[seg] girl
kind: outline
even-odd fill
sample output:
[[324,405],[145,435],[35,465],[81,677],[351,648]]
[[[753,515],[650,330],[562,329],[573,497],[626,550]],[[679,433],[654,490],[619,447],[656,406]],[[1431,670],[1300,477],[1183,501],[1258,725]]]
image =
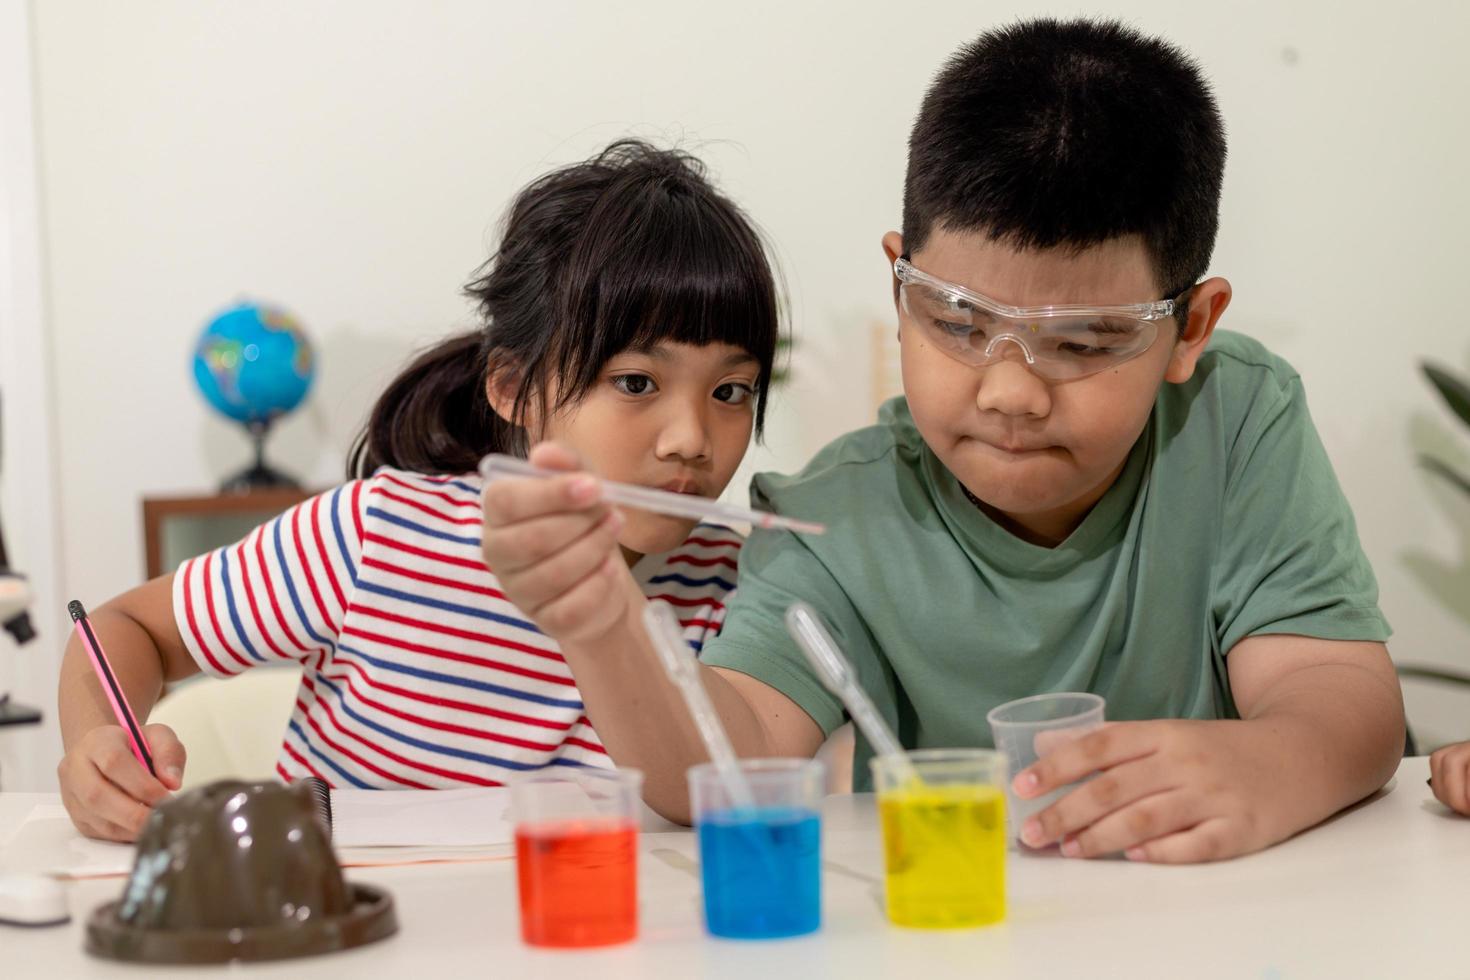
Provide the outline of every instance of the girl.
[[1432,773],[1431,784],[1434,795],[1444,804],[1462,815],[1470,816],[1470,740],[1445,746],[1434,752],[1429,759]]
[[[202,671],[224,678],[261,664],[297,660],[305,670],[276,768],[283,780],[315,775],[337,786],[393,788],[496,785],[517,771],[553,765],[611,766],[560,651],[503,593],[481,554],[479,458],[490,452],[525,453],[530,442],[550,438],[575,451],[587,469],[611,479],[710,497],[721,494],[762,422],[777,337],[777,302],[767,253],[741,210],[714,189],[693,157],[625,140],[587,161],[549,174],[528,185],[511,206],[498,252],[468,287],[483,326],[425,352],[387,388],[349,456],[351,482],[294,507],[236,544],[205,554],[99,608],[91,617],[135,711],[145,718],[165,683]],[[63,800],[76,826],[89,837],[134,840],[152,806],[180,786],[185,748],[165,725],[146,726],[160,778],[154,779],[133,757],[75,637],[63,661],[59,703],[66,752],[59,769]],[[621,572],[645,594],[676,605],[692,645],[719,629],[741,542],[731,529],[629,510],[609,513],[594,532],[617,540],[628,569]],[[596,494],[595,481],[571,479],[568,492]]]

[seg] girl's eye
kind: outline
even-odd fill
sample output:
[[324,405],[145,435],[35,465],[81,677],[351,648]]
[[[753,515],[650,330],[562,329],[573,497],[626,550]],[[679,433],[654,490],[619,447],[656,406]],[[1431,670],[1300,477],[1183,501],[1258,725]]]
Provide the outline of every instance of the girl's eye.
[[636,396],[648,394],[656,390],[656,386],[652,378],[646,375],[638,374],[630,374],[613,377],[610,382],[613,386],[625,394]]
[[740,405],[746,403],[753,395],[753,388],[746,384],[738,382],[728,382],[717,387],[713,393],[716,400],[732,405]]

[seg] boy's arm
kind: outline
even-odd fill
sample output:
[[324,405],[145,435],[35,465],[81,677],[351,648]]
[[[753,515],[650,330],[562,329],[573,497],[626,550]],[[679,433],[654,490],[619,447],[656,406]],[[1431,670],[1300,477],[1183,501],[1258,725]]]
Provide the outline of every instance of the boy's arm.
[[[1241,719],[1212,721],[1149,721],[1114,724],[1058,750],[1016,778],[1016,791],[1028,799],[1092,773],[1097,775],[1022,827],[1023,839],[1040,845],[1060,840],[1064,854],[1093,855],[1122,851],[1136,859],[1178,863],[1245,854],[1281,840],[1375,790],[1391,775],[1405,743],[1400,689],[1385,648],[1388,627],[1377,607],[1377,588],[1348,504],[1311,420],[1300,379],[1283,363],[1263,359],[1251,381],[1229,395],[1245,412],[1222,432],[1223,501],[1217,519],[1221,532],[1210,601],[1217,649],[1225,652],[1230,691]],[[1180,656],[1207,656],[1208,649],[1176,652]]]
[[[116,840],[134,840],[151,807],[180,785],[185,754],[174,733],[164,725],[144,727],[160,778],[155,779],[138,763],[101,687],[75,630],[69,636],[60,671],[58,708],[65,753],[57,769],[63,801],[78,828],[90,836]],[[88,613],[122,689],[140,722],[145,721],[162,691],[163,683],[192,675],[199,670],[179,634],[172,612],[172,575],[164,575],[130,591]]]
[[1097,776],[1031,820],[1022,835],[1034,847],[1059,841],[1068,856],[1093,856],[1124,851],[1130,859],[1177,863],[1222,859],[1262,849],[1318,822],[1381,787],[1393,773],[1405,742],[1401,689],[1383,643],[1336,641],[1289,635],[1261,635],[1241,641],[1226,659],[1241,720],[1127,722],[1114,724],[1060,748],[1015,778],[1016,792],[1029,799],[1093,774]]
[[1229,653],[1227,664],[1231,686],[1242,719],[1279,732],[1283,741],[1279,778],[1294,789],[1282,801],[1290,806],[1288,826],[1282,837],[1314,824],[1379,789],[1393,776],[1405,748],[1405,719],[1401,686],[1384,643],[1327,640],[1295,635],[1263,635],[1244,639]]

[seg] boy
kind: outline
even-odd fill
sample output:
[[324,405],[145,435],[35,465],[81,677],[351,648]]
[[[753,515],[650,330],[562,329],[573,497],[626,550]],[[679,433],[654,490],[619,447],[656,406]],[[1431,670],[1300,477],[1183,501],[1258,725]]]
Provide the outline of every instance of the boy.
[[[844,717],[783,630],[782,613],[798,597],[819,609],[905,747],[989,745],[986,710],[1009,699],[1047,691],[1084,689],[1106,696],[1111,726],[1058,750],[1013,780],[1023,798],[1097,775],[1027,822],[1022,839],[1076,857],[1123,852],[1135,861],[1192,862],[1248,853],[1283,839],[1379,788],[1393,772],[1404,741],[1401,693],[1384,644],[1388,633],[1350,512],[1311,424],[1297,374],[1252,340],[1213,331],[1232,295],[1227,281],[1202,278],[1213,247],[1226,144],[1216,105],[1196,66],[1176,48],[1114,23],[1039,20],[988,33],[958,52],[931,85],[911,134],[902,231],[883,237],[898,309],[905,397],[886,405],[876,426],[837,439],[796,476],[759,475],[751,488],[756,504],[831,525],[825,537],[756,533],[746,545],[723,632],[702,650],[704,681],[742,756],[809,756]],[[594,480],[576,475],[487,488],[485,556],[515,601],[560,643],[613,760],[646,770],[646,800],[672,819],[687,819],[684,768],[704,758],[697,735],[636,622],[635,588],[613,557]],[[578,460],[557,446],[539,447],[535,462],[574,470]],[[854,785],[867,789],[869,748],[859,738]]]

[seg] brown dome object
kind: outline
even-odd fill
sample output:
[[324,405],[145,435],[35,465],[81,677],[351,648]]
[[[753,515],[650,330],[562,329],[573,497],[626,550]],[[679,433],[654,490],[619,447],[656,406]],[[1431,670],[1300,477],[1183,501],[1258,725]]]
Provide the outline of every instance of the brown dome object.
[[346,884],[308,785],[224,780],[184,793],[160,805],[151,815],[138,842],[137,858],[120,900],[97,907],[86,926],[86,951],[94,956],[135,962],[192,964],[289,958],[347,949],[386,938],[398,930],[391,896],[379,887]]

